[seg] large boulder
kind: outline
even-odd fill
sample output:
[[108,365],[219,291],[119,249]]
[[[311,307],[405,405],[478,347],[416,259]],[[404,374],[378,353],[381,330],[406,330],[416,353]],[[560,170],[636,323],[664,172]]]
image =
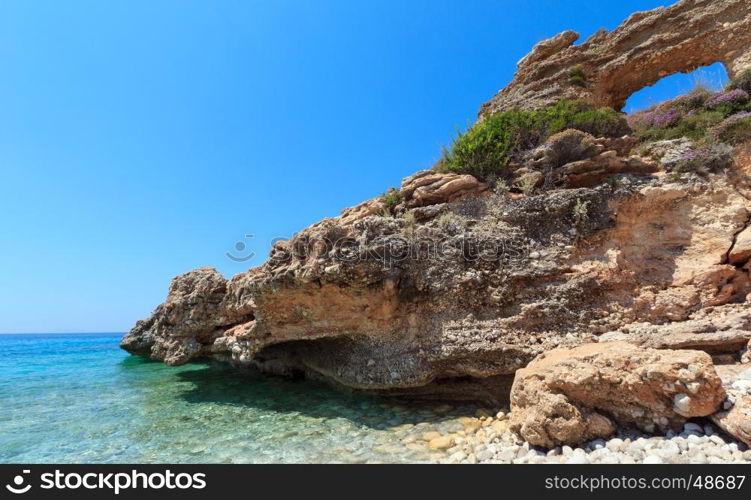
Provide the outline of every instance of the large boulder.
[[517,372],[511,392],[512,415],[509,427],[531,444],[544,447],[577,443],[612,434],[618,426],[632,426],[650,432],[679,428],[688,418],[709,415],[715,412],[725,399],[725,391],[708,354],[702,352],[685,350],[673,351],[645,349],[621,342],[606,342],[583,345],[573,349],[557,349],[541,355],[525,368]]
[[723,410],[712,415],[711,420],[728,434],[743,442],[751,448],[751,394],[746,393],[735,397],[731,407],[727,410]]
[[747,263],[751,258],[751,227],[747,227],[742,231],[736,235],[735,242],[728,255],[728,260],[730,264],[737,265],[741,265]]
[[718,372],[721,377],[728,396],[721,410],[710,416],[711,420],[723,430],[751,447],[751,366],[747,364],[727,365],[718,367]]

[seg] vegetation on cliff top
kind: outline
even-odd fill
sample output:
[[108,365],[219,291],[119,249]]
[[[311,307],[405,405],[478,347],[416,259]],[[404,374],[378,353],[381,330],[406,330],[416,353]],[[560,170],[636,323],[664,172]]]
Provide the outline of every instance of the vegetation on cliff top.
[[629,117],[629,123],[639,138],[644,141],[654,141],[676,139],[684,137],[709,143],[722,142],[733,144],[741,142],[751,137],[751,71],[747,71],[732,80],[723,91],[713,92],[703,87],[698,87],[692,92],[654,106],[646,110],[634,114]]
[[514,154],[533,148],[541,144],[549,137],[566,129],[575,129],[590,133],[596,137],[619,137],[631,132],[624,115],[609,108],[595,109],[587,103],[580,101],[563,100],[553,106],[536,111],[510,110],[493,115],[478,123],[457,137],[450,149],[444,149],[441,169],[448,172],[469,173],[479,178],[502,173],[509,163]]
[[[718,156],[726,157],[727,153],[717,148],[724,144],[733,145],[751,139],[751,69],[734,78],[723,91],[713,92],[704,87],[698,87],[692,92],[628,116],[609,108],[595,109],[584,101],[563,100],[552,106],[540,110],[530,111],[515,109],[489,116],[459,135],[450,148],[444,148],[440,169],[447,172],[470,173],[481,180],[503,175],[515,155],[539,146],[553,135],[567,129],[576,129],[598,137],[619,137],[633,132],[643,143],[687,137],[700,146],[686,161],[684,171],[696,171],[693,165]],[[571,68],[572,76],[583,77],[578,68]]]

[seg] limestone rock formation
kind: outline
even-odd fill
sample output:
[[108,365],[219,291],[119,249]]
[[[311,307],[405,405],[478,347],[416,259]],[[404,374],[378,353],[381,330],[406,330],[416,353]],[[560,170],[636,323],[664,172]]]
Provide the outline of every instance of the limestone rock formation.
[[728,262],[733,265],[742,264],[749,261],[751,257],[751,227],[747,227],[736,235],[735,241],[733,247],[728,254]]
[[412,208],[454,201],[478,195],[487,191],[487,186],[471,175],[450,173],[441,173],[430,170],[424,170],[404,179],[400,191],[405,207]]
[[[212,268],[201,268],[174,278],[165,301],[124,337],[122,348],[176,366],[206,356],[273,374],[310,376],[352,389],[431,397],[477,399],[495,404],[507,398],[514,374],[543,352],[607,339],[662,349],[691,348],[738,361],[751,336],[747,296],[751,290],[749,236],[751,206],[751,146],[742,144],[731,150],[736,161],[721,172],[675,177],[673,167],[697,145],[688,139],[641,144],[636,136],[595,137],[577,130],[565,130],[509,158],[508,179],[526,185],[522,193],[495,179],[433,169],[413,174],[387,196],[366,201],[305,229],[289,240],[275,243],[266,264],[228,279]],[[664,74],[720,60],[737,72],[749,61],[751,7],[737,0],[685,0],[672,7],[635,15],[611,34],[600,33],[581,46],[570,46],[575,37],[570,31],[539,45],[522,61],[515,81],[483,109],[488,113],[521,105],[535,107],[565,97],[587,97],[602,105],[618,106],[628,94]],[[587,78],[586,87],[570,84],[569,68],[579,64]],[[604,433],[613,423],[597,416],[587,424],[590,434]],[[665,411],[660,416],[672,424],[680,418]]]
[[510,428],[531,444],[548,448],[564,444],[574,444],[600,437],[607,437],[615,431],[617,425],[634,426],[649,432],[681,427],[687,418],[710,415],[716,411],[725,398],[722,383],[715,370],[709,355],[700,351],[646,349],[618,341],[583,345],[573,349],[557,349],[541,355],[525,368],[517,372],[511,394],[512,411]]
[[652,85],[665,76],[680,72],[687,73],[699,67],[721,62],[725,65],[731,77],[751,67],[751,14],[746,0],[684,0],[669,7],[633,14],[611,33],[601,29],[580,45],[573,45],[580,36],[574,32],[568,31],[539,43],[530,54],[518,63],[518,70],[512,82],[481,108],[480,115],[516,108],[535,109],[564,98],[582,98],[590,100],[597,106],[605,106],[620,110],[629,96],[644,87]]
[[[617,185],[559,190],[517,199],[496,193],[449,203],[441,199],[412,211],[422,211],[419,218],[347,215],[315,224],[289,241],[277,243],[267,264],[226,281],[215,269],[200,269],[175,278],[167,299],[149,319],[139,322],[123,341],[124,348],[176,365],[200,356],[213,356],[273,373],[304,373],[354,388],[439,394],[501,401],[513,373],[546,349],[594,341],[600,334],[634,326],[633,334],[656,330],[633,341],[661,347],[688,346],[738,354],[750,335],[744,310],[732,303],[744,301],[748,288],[747,270],[724,262],[735,235],[746,225],[746,200],[722,180],[703,185],[672,184],[658,179],[626,178]],[[709,307],[733,309],[726,320],[706,320],[719,326],[716,331],[697,320]],[[703,338],[670,343],[659,328],[701,333]]]
[[745,304],[728,304],[720,307],[699,310],[684,321],[655,324],[645,322],[628,324],[619,331],[608,332],[599,337],[599,341],[626,341],[639,346],[662,349],[700,349],[712,354],[738,354],[751,339],[751,309]]
[[646,175],[658,171],[658,164],[651,159],[630,154],[636,143],[635,138],[628,136],[617,138],[596,138],[584,132],[569,129],[552,136],[541,146],[527,153],[517,163],[510,165],[518,180],[532,172],[541,172],[539,185],[545,187],[562,186],[571,188],[586,187],[593,187],[618,174],[627,174]]

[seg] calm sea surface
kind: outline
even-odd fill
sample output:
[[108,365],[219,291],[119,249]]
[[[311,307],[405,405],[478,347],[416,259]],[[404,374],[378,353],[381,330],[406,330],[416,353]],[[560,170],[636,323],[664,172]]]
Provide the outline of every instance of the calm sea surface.
[[322,462],[410,462],[431,460],[429,453],[414,442],[414,436],[430,430],[449,431],[456,428],[456,416],[473,412],[471,407],[450,407],[346,394],[317,383],[276,379],[210,362],[171,367],[132,356],[119,349],[120,334],[27,334],[19,335],[0,335],[0,462],[68,462],[205,463]]

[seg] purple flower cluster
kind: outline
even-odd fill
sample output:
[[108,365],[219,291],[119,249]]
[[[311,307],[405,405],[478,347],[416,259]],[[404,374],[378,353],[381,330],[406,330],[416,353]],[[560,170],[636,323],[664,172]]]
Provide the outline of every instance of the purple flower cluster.
[[676,172],[689,172],[704,173],[716,171],[726,168],[732,160],[732,147],[721,144],[690,150],[682,154],[674,169]]
[[711,95],[709,91],[704,89],[698,89],[667,102],[673,107],[674,106],[689,110],[693,110],[704,107],[706,101]]
[[712,152],[707,148],[702,148],[698,149],[694,149],[684,152],[680,157],[679,162],[683,163],[694,162],[706,158]]
[[665,128],[673,125],[681,119],[682,115],[680,109],[665,107],[659,107],[657,108],[634,114],[629,117],[629,121],[632,128],[649,127],[656,127]]
[[681,114],[679,110],[674,108],[670,108],[664,111],[659,109],[655,111],[654,120],[654,124],[659,127],[668,127],[674,124],[681,118]]
[[742,89],[734,89],[729,91],[719,92],[712,95],[706,102],[706,106],[709,108],[713,108],[725,104],[745,103],[749,98],[749,93]]

